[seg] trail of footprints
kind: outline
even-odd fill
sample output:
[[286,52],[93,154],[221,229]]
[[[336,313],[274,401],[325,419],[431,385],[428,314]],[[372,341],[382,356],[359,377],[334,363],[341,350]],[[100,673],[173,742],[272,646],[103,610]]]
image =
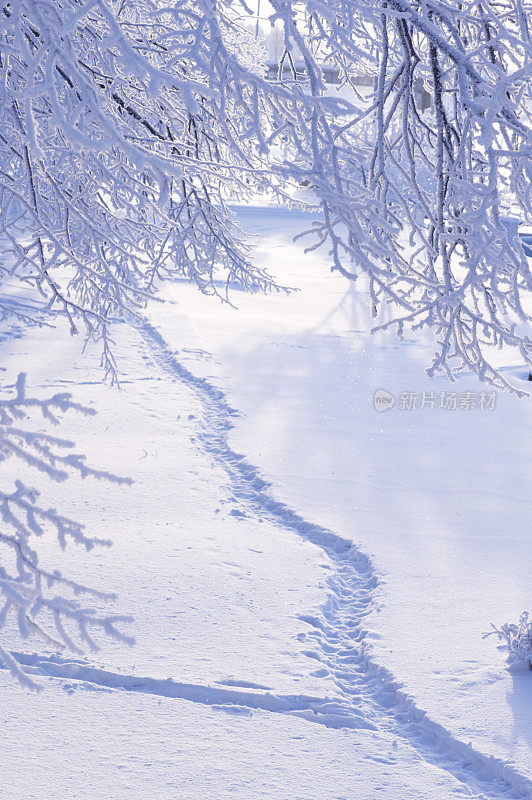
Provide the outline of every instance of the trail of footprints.
[[388,734],[391,742],[399,740],[415,750],[420,759],[453,775],[460,783],[464,796],[494,800],[517,798],[532,800],[532,782],[502,761],[482,754],[455,738],[442,726],[428,718],[401,689],[391,674],[374,661],[364,628],[364,621],[374,605],[378,582],[369,559],[349,541],[320,526],[308,522],[291,509],[275,500],[256,468],[229,447],[228,436],[236,412],[229,406],[223,393],[206,380],[196,376],[180,363],[156,328],[146,320],[137,329],[153,360],[169,378],[186,386],[201,401],[204,419],[198,421],[197,441],[226,473],[231,492],[245,510],[311,542],[323,550],[334,566],[327,600],[320,615],[305,615],[300,618],[308,630],[301,637],[305,642],[307,656],[332,678],[338,695],[332,699],[300,696],[282,696],[236,687],[211,687],[123,675],[92,668],[83,662],[16,654],[21,664],[29,672],[88,682],[110,689],[121,689],[178,698],[243,713],[254,709],[297,716],[329,727],[364,728]]
[[344,717],[346,704],[353,719],[351,727],[373,727],[407,743],[427,762],[455,776],[469,796],[499,800],[506,798],[532,798],[532,782],[502,761],[475,751],[472,746],[458,740],[442,726],[428,718],[401,689],[390,672],[373,661],[363,622],[374,606],[378,582],[370,560],[349,541],[322,527],[309,522],[274,498],[255,467],[230,448],[228,438],[235,412],[228,404],[223,393],[206,380],[196,376],[181,364],[159,332],[152,324],[146,322],[137,328],[154,361],[171,378],[187,386],[202,403],[204,420],[199,421],[198,441],[228,476],[229,488],[245,510],[284,528],[321,548],[336,567],[329,581],[329,596],[320,616],[307,615],[300,618],[308,627],[306,641],[312,645],[306,652],[328,671],[336,686]]
[[454,775],[470,796],[502,800],[509,797],[532,798],[532,783],[514,769],[495,758],[485,756],[452,736],[444,727],[426,717],[404,693],[388,671],[374,662],[364,628],[364,619],[372,610],[378,583],[370,560],[349,541],[322,527],[309,522],[274,498],[255,467],[230,448],[228,438],[235,412],[228,404],[223,393],[206,380],[196,376],[180,363],[156,328],[147,321],[137,329],[156,363],[170,378],[187,386],[202,403],[204,420],[199,421],[198,440],[204,449],[227,474],[230,490],[246,510],[299,536],[321,548],[333,563],[335,570],[329,581],[329,596],[320,616],[305,615],[301,620],[309,627],[306,639],[312,646],[307,651],[333,678],[343,710],[349,707],[353,727],[373,727],[407,743],[426,761]]
[[306,652],[333,677],[344,716],[347,706],[353,719],[353,727],[373,727],[407,743],[426,761],[454,775],[469,795],[499,800],[511,797],[532,799],[532,782],[502,761],[475,751],[472,746],[458,740],[445,728],[427,717],[402,690],[392,675],[373,660],[363,622],[373,607],[378,582],[370,560],[349,541],[320,526],[308,522],[291,509],[276,500],[254,466],[231,449],[227,438],[236,412],[229,406],[223,393],[207,381],[194,375],[180,362],[157,329],[147,321],[137,328],[155,363],[171,378],[187,386],[202,403],[203,420],[199,421],[198,441],[228,476],[229,488],[247,512],[268,520],[320,547],[328,556],[335,568],[329,583],[329,596],[320,616],[305,615],[302,620],[308,627],[306,642],[312,644]]

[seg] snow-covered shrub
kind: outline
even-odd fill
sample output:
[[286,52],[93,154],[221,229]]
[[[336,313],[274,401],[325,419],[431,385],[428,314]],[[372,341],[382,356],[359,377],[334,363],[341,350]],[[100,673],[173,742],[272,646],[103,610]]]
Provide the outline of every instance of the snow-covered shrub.
[[[54,565],[45,569],[39,562],[37,542],[54,533],[63,551],[70,540],[90,550],[96,545],[110,546],[110,541],[87,536],[83,526],[53,509],[39,503],[40,492],[19,479],[9,490],[0,485],[0,571],[0,631],[13,619],[22,640],[33,635],[55,650],[67,649],[81,654],[83,645],[93,650],[98,649],[93,637],[95,631],[130,644],[134,641],[118,629],[116,625],[130,621],[129,617],[99,614],[93,609],[84,607],[75,599],[78,595],[110,601],[115,596],[82,584],[65,576]],[[92,416],[95,412],[74,402],[68,393],[58,393],[43,400],[27,396],[25,374],[19,374],[13,397],[0,401],[0,464],[13,457],[21,461],[26,472],[32,467],[53,481],[63,482],[75,471],[83,478],[91,476],[116,483],[131,483],[129,479],[121,478],[105,471],[96,470],[87,465],[83,456],[73,452],[73,442],[41,432],[36,422],[28,426],[27,421],[36,412],[49,424],[58,424],[60,414],[73,410]],[[23,672],[14,656],[0,643],[0,660],[24,686],[35,689],[41,688]]]
[[526,663],[532,670],[532,621],[530,621],[528,612],[523,612],[517,624],[509,623],[503,625],[499,628],[493,626],[495,632],[500,640],[505,642],[508,652],[508,660],[510,664],[519,664]]

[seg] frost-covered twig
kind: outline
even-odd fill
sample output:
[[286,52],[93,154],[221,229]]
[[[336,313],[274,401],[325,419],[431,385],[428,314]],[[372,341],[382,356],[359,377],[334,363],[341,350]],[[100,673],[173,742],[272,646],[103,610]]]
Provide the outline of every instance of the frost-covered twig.
[[518,624],[509,623],[502,625],[500,629],[493,625],[493,633],[496,633],[499,639],[505,642],[508,652],[508,660],[510,664],[517,664],[526,663],[532,670],[532,623],[529,619],[529,614],[525,612],[520,616]]
[[[66,577],[57,568],[46,569],[41,566],[35,544],[37,539],[54,534],[63,550],[69,539],[89,550],[96,546],[110,546],[110,541],[86,535],[83,525],[63,515],[53,508],[47,508],[39,503],[39,492],[17,479],[13,491],[0,490],[0,596],[3,602],[0,612],[0,630],[13,617],[21,637],[35,636],[56,649],[67,648],[81,653],[83,646],[98,649],[92,634],[99,632],[132,645],[133,639],[120,631],[119,624],[130,621],[129,617],[101,614],[77,602],[76,597],[84,596],[102,600],[111,600],[115,596]],[[0,457],[2,461],[14,456],[25,464],[38,470],[54,481],[66,481],[70,472],[76,472],[84,478],[90,476],[125,485],[132,481],[93,468],[86,464],[84,457],[72,451],[73,443],[42,432],[29,431],[21,426],[31,412],[39,412],[47,423],[57,424],[59,415],[71,409],[91,416],[95,411],[75,403],[67,393],[59,393],[43,400],[27,396],[25,374],[18,376],[13,398],[0,401]],[[15,659],[0,644],[0,658],[23,685],[38,688],[37,684],[21,671]]]

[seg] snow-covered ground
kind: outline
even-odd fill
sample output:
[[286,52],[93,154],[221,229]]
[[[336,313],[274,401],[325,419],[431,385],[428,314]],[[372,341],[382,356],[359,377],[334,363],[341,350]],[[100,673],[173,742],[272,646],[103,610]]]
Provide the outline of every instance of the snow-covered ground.
[[[530,400],[491,394],[471,376],[452,387],[442,379],[429,381],[423,371],[431,356],[430,339],[398,341],[392,333],[368,336],[367,300],[341,278],[330,274],[323,254],[307,254],[290,240],[309,220],[304,214],[269,208],[244,208],[237,213],[243,226],[257,234],[257,256],[280,280],[302,291],[272,296],[233,294],[238,310],[201,296],[185,282],[165,287],[168,304],[149,307],[144,324],[117,326],[116,336],[123,391],[102,386],[96,350],[81,356],[78,341],[58,331],[19,327],[3,340],[3,365],[10,380],[23,368],[37,392],[62,386],[99,411],[95,420],[69,415],[60,429],[94,465],[135,479],[129,488],[75,478],[51,488],[32,475],[47,501],[87,524],[92,534],[113,537],[114,548],[85,553],[72,547],[61,558],[68,575],[120,593],[115,610],[134,613],[135,648],[105,643],[100,653],[72,657],[39,649],[8,631],[2,640],[45,687],[39,695],[25,693],[3,670],[1,795],[6,800],[151,797],[159,799],[386,800],[532,797],[532,673],[508,671],[495,637],[482,638],[492,622],[514,621],[530,602],[532,560],[527,503],[530,484]],[[376,389],[393,393],[395,406],[381,413],[373,407]],[[440,393],[454,391],[459,408],[439,409]],[[526,389],[524,370],[509,363],[508,372]],[[46,542],[42,562],[55,562],[55,547]],[[15,463],[2,467],[16,475]]]

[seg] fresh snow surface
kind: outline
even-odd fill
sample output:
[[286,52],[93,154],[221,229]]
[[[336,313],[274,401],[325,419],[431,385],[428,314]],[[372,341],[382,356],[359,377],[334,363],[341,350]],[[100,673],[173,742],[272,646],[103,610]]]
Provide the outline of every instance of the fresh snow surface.
[[[291,238],[312,219],[301,212],[259,207],[238,209],[240,224],[257,235],[257,258],[282,281],[302,291],[271,296],[232,294],[237,310],[200,295],[184,281],[163,288],[168,304],[153,304],[141,323],[116,325],[115,336],[123,391],[102,385],[96,349],[83,354],[64,329],[9,328],[2,340],[7,383],[22,369],[37,394],[64,389],[99,412],[95,419],[69,414],[57,433],[73,439],[92,465],[135,479],[131,488],[75,478],[50,487],[39,474],[24,479],[41,488],[44,502],[85,523],[92,534],[113,539],[113,548],[86,552],[73,546],[61,555],[51,542],[40,542],[42,564],[59,564],[66,575],[120,594],[113,611],[134,614],[135,648],[103,641],[98,653],[62,655],[4,630],[2,641],[45,689],[38,695],[27,693],[1,670],[2,754],[0,788],[1,800],[38,800],[152,798],[156,800],[374,800],[446,800],[450,798],[532,798],[532,672],[509,672],[495,637],[482,638],[492,622],[514,621],[530,603],[532,561],[527,504],[530,485],[530,401],[498,394],[494,408],[443,410],[430,408],[400,409],[399,392],[430,393],[471,391],[477,400],[484,388],[470,375],[452,386],[442,379],[428,380],[423,371],[431,356],[430,337],[400,342],[391,332],[369,336],[365,293],[329,272],[324,254],[307,254]],[[376,412],[372,397],[378,388],[393,393],[397,404],[386,412]],[[526,389],[524,368],[507,363],[507,373]],[[11,461],[2,467],[7,478],[21,473]]]

